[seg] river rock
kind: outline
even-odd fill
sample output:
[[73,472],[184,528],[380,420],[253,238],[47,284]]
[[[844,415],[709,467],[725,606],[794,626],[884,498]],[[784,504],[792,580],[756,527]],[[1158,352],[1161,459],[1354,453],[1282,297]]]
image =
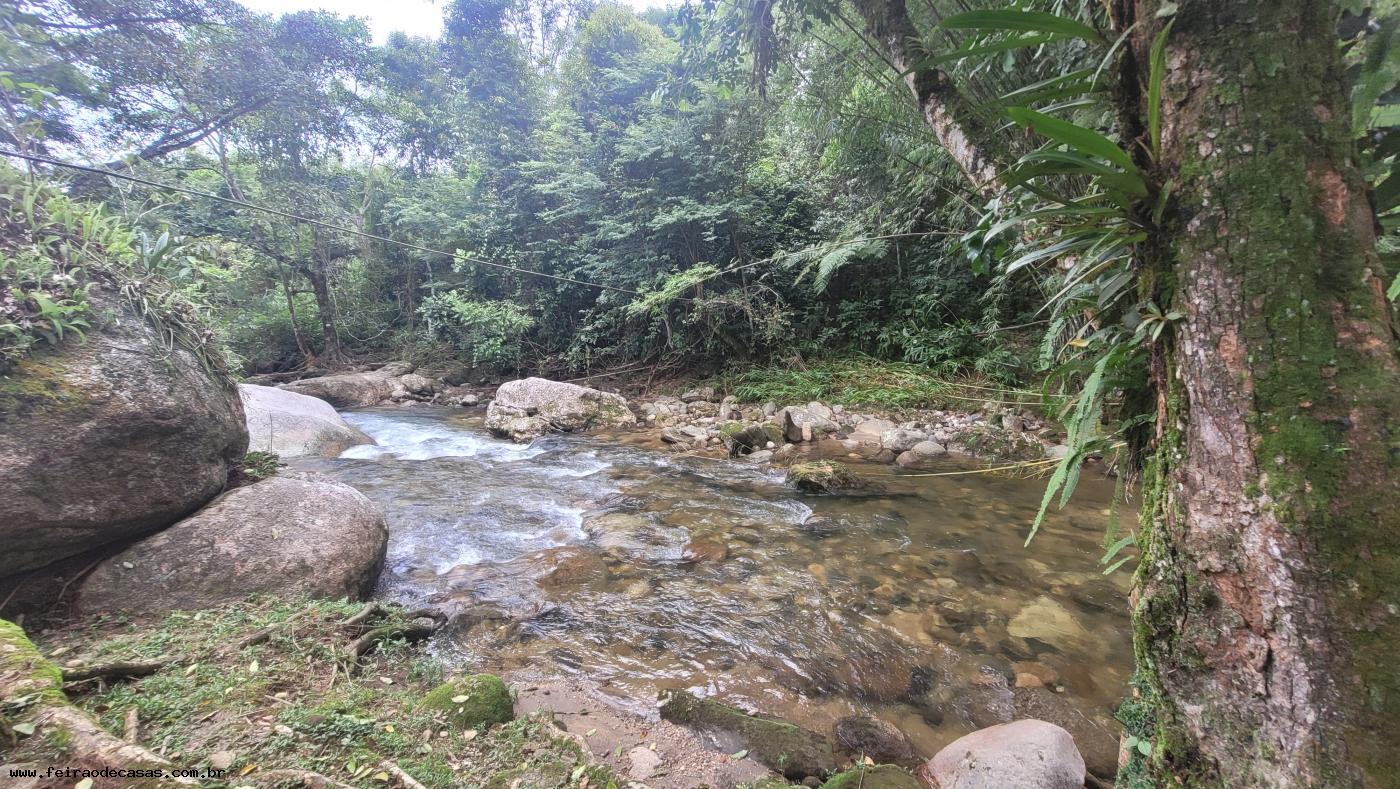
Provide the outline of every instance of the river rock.
[[726,753],[746,750],[751,758],[791,779],[799,780],[808,776],[823,776],[835,769],[835,758],[831,744],[825,737],[782,720],[752,715],[713,700],[698,698],[684,691],[666,691],[661,694],[660,713],[663,719],[695,729],[706,737],[711,747]]
[[849,438],[864,444],[880,445],[881,437],[885,432],[896,429],[897,425],[889,420],[881,419],[868,419],[858,423],[855,428],[850,434]]
[[918,459],[924,460],[942,456],[947,454],[947,450],[945,446],[934,441],[926,440],[917,443],[911,447],[909,451],[915,455]]
[[169,349],[163,335],[117,294],[98,287],[89,291],[93,325],[84,342],[70,341],[52,350],[40,350],[17,362],[0,385],[0,576],[22,572],[109,543],[155,531],[176,522],[218,494],[247,447],[248,437],[241,402],[234,385],[216,374],[180,343]]
[[318,475],[285,473],[229,491],[190,517],[100,563],[80,588],[78,606],[85,613],[108,612],[148,613],[177,609],[199,609],[239,600],[251,594],[363,599],[373,588],[384,562],[388,531],[380,510],[355,489]]
[[1120,728],[1107,714],[1093,714],[1081,709],[1062,695],[1041,687],[1020,687],[1014,690],[1014,699],[1017,717],[1042,720],[1059,726],[1071,734],[1089,772],[1107,781],[1112,781],[1117,772]]
[[239,384],[238,389],[242,401],[249,437],[249,450],[274,453],[284,458],[306,456],[336,457],[351,446],[374,443],[371,438],[345,422],[332,406],[323,400],[272,387]]
[[488,409],[484,425],[494,433],[518,441],[530,440],[550,431],[572,432],[601,427],[635,426],[637,419],[621,396],[569,383],[537,378],[527,378],[501,384]]
[[921,776],[928,785],[940,789],[1005,789],[1009,787],[1025,787],[1029,789],[1083,789],[1085,778],[1085,766],[1070,734],[1060,727],[1043,721],[1027,719],[981,729],[956,740],[944,748],[921,768]]
[[1088,630],[1081,625],[1073,614],[1055,599],[1042,595],[1021,609],[1008,623],[1007,631],[1010,635],[1022,638],[1033,638],[1063,649],[1073,649],[1092,642],[1092,638]]
[[435,393],[443,390],[443,386],[440,382],[415,373],[411,373],[397,377],[400,384],[411,394],[422,396],[430,396]]
[[929,439],[928,435],[920,431],[904,428],[896,428],[882,432],[880,438],[881,447],[896,453],[900,453],[912,450],[913,447]]
[[711,402],[715,400],[716,394],[714,387],[710,386],[705,386],[689,390],[682,394],[680,398],[682,402],[689,404],[700,402]]
[[704,561],[717,562],[725,560],[728,556],[728,548],[725,543],[719,540],[707,538],[699,538],[686,543],[682,550],[682,561],[691,563]]
[[334,374],[282,384],[279,388],[292,392],[321,399],[338,408],[351,408],[377,405],[392,398],[397,391],[408,392],[400,378],[413,370],[412,365],[395,361],[375,371]]
[[834,434],[840,430],[840,426],[832,420],[813,413],[806,408],[799,406],[787,406],[775,418],[782,426],[784,434],[789,441],[796,442],[817,440],[827,435]]
[[908,737],[891,723],[869,716],[858,715],[839,718],[833,726],[834,739],[838,745],[857,757],[867,756],[878,764],[889,764],[912,765],[915,761],[913,746]]
[[805,493],[831,494],[875,492],[879,489],[877,485],[850,472],[842,463],[826,460],[792,464],[788,471],[786,482]]

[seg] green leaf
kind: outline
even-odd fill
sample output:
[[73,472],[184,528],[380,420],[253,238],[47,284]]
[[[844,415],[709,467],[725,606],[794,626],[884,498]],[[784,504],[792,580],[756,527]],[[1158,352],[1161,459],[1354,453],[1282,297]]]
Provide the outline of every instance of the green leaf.
[[1135,172],[1136,168],[1127,153],[1110,139],[1095,131],[1024,107],[1008,107],[1006,112],[1015,122],[1041,135],[1066,145],[1083,154],[1097,156],[1119,165],[1130,172]]
[[982,31],[1001,30],[1052,33],[1095,41],[1102,39],[1093,28],[1075,20],[1044,12],[1035,12],[1012,9],[974,10],[945,18],[939,26],[948,29],[969,29]]
[[1167,23],[1154,39],[1151,47],[1147,104],[1149,135],[1154,160],[1159,156],[1161,148],[1160,130],[1162,85],[1165,71],[1165,43],[1175,20],[1173,19]]
[[1387,297],[1393,301],[1400,299],[1400,274],[1398,274],[1387,290]]
[[30,722],[15,724],[12,728],[16,733],[28,736],[33,735],[36,729],[35,724]]
[[731,754],[732,758],[737,759],[744,759],[748,754],[748,750],[741,750]]

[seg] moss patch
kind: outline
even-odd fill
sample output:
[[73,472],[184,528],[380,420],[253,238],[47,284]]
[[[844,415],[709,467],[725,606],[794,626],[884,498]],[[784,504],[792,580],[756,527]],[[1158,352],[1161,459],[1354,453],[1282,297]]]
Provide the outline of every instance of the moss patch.
[[709,733],[726,747],[747,750],[750,757],[787,777],[797,779],[809,776],[822,776],[835,769],[835,760],[831,744],[822,736],[784,721],[752,715],[710,699],[701,699],[684,692],[664,693],[660,713],[664,719]]
[[513,701],[508,689],[500,678],[487,674],[474,674],[444,682],[424,697],[420,705],[424,709],[436,711],[446,716],[447,721],[459,730],[484,729],[494,724],[507,722],[513,719]]
[[899,767],[892,765],[881,765],[872,767],[860,766],[834,775],[823,784],[821,789],[923,789],[923,784],[915,776]]
[[796,463],[790,467],[786,479],[787,483],[806,493],[826,494],[874,491],[879,486],[852,473],[842,464],[827,459],[808,462]]

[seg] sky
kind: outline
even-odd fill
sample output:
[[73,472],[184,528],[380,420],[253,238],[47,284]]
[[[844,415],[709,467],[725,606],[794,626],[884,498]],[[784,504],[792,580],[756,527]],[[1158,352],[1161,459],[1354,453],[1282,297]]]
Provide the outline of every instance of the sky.
[[[446,0],[239,0],[247,7],[259,12],[277,14],[302,10],[321,9],[347,16],[366,17],[375,43],[383,43],[391,32],[401,31],[411,35],[436,37],[440,34],[443,10]],[[619,0],[639,10],[668,4],[663,0]]]

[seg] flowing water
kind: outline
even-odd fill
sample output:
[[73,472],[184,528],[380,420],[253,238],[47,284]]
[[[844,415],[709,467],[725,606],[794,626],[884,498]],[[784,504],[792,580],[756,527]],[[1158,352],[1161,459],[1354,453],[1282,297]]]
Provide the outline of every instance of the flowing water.
[[[890,465],[853,466],[885,484],[883,495],[859,497],[806,496],[784,486],[780,469],[669,453],[648,434],[546,437],[526,447],[491,438],[469,412],[421,408],[350,411],[344,417],[379,443],[350,449],[340,459],[298,461],[356,487],[385,508],[392,536],[378,596],[411,604],[433,603],[454,610],[450,658],[523,675],[584,680],[638,712],[651,715],[659,688],[688,688],[826,732],[836,718],[855,712],[879,715],[908,733],[923,756],[987,721],[978,692],[989,675],[1039,674],[1084,712],[1101,717],[1125,694],[1132,652],[1126,618],[1127,573],[1103,577],[1096,564],[1109,514],[1111,483],[1085,479],[1070,507],[1052,514],[1029,549],[1022,546],[1045,482],[988,475],[899,477]],[[940,471],[974,467],[950,459]]]

